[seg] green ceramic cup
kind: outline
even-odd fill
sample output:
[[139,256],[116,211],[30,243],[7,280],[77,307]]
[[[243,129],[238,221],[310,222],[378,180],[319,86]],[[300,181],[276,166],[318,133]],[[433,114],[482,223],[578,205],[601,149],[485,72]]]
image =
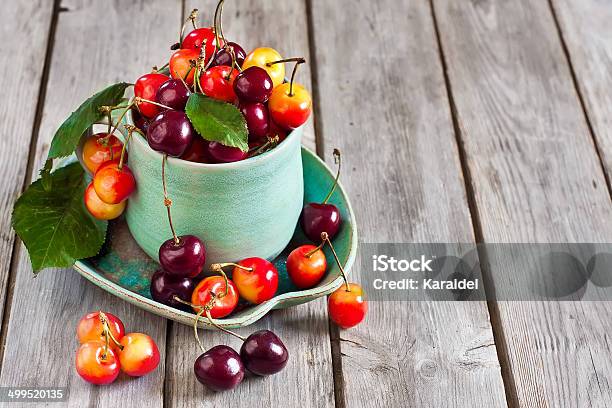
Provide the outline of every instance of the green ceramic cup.
[[[274,258],[284,249],[291,239],[302,209],[304,191],[300,145],[303,128],[298,128],[289,134],[287,138],[271,151],[240,162],[221,164],[203,164],[168,158],[166,166],[166,178],[169,197],[172,201],[171,211],[174,226],[178,235],[189,234],[196,235],[205,243],[207,254],[207,266],[216,262],[234,262],[244,258],[254,256],[270,259]],[[164,241],[172,237],[164,204],[161,173],[163,156],[149,147],[145,138],[135,132],[129,143],[129,163],[136,179],[137,189],[129,200],[125,217],[131,233],[138,244],[151,258],[158,260],[158,249]]]

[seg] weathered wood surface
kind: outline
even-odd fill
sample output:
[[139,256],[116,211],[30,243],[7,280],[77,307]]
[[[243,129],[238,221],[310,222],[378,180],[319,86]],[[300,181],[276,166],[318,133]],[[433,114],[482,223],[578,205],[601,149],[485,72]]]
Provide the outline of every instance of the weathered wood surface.
[[[0,15],[0,55],[4,56],[0,61],[0,86],[2,90],[4,102],[0,104],[0,174],[3,180],[0,187],[0,320],[3,316],[8,277],[15,239],[15,234],[11,227],[11,214],[14,203],[22,189],[26,177],[31,137],[36,130],[35,120],[41,80],[43,76],[44,65],[53,13],[53,1],[30,1],[23,4],[15,2],[4,3]],[[24,43],[14,39],[27,37],[28,46],[24,48]]]
[[[236,407],[251,406],[294,406],[297,402],[304,407],[329,407],[334,405],[334,394],[332,364],[325,299],[320,300],[286,310],[275,311],[253,326],[239,331],[243,336],[260,329],[269,329],[278,334],[288,348],[291,357],[285,370],[277,375],[266,378],[251,377],[230,393],[212,393],[198,383],[193,374],[193,363],[201,351],[195,341],[192,328],[178,324],[171,324],[167,351],[168,355],[166,375],[166,407],[200,407],[204,403],[210,406]],[[226,37],[239,43],[247,50],[260,46],[269,46],[275,48],[284,56],[304,56],[310,61],[305,6],[301,1],[273,2],[242,0],[234,0],[225,4],[223,24]],[[227,344],[239,350],[242,342],[223,333],[202,331],[201,337],[206,349],[218,344]],[[200,10],[202,22],[210,25],[216,1],[204,1],[186,2],[185,16],[195,7]],[[301,67],[297,79],[311,90],[309,67]],[[314,139],[310,123],[310,137],[304,139],[304,144],[314,150]]]
[[[435,12],[457,113],[457,117],[475,202],[477,225],[485,242],[609,242],[612,238],[612,210],[605,180],[573,82],[551,10],[546,1],[491,1],[457,2],[450,0],[434,0]],[[608,406],[612,405],[609,379],[612,375],[607,335],[612,327],[612,315],[604,302],[500,302],[497,306],[501,326],[495,328],[506,341],[500,344],[506,383],[512,405],[530,407],[555,406]],[[605,87],[598,92],[609,93]]]
[[[474,238],[431,13],[428,2],[364,1],[337,1],[313,0],[311,9],[319,100],[316,112],[326,157],[331,162],[331,149],[336,146],[343,152],[346,163],[343,184],[352,198],[362,242],[473,242]],[[342,391],[338,398],[339,406],[362,407],[422,406],[427,407],[454,406],[506,407],[502,380],[486,304],[482,302],[456,303],[432,302],[393,303],[372,302],[366,324],[337,334],[332,341],[337,342],[341,358]],[[359,280],[361,272],[357,264],[351,273],[351,279]]]
[[[16,276],[0,382],[3,386],[68,386],[71,397],[65,406],[82,407],[87,406],[160,407],[163,401],[166,321],[130,305],[96,288],[72,270],[46,270],[34,279],[25,249],[22,245],[14,272]],[[83,100],[96,90],[119,80],[132,79],[166,59],[169,51],[165,46],[173,40],[181,13],[181,2],[164,0],[140,2],[103,2],[91,0],[64,0],[58,20],[51,68],[46,86],[49,90],[43,109],[43,116],[33,164],[35,170],[42,166],[52,136],[59,123]],[[128,331],[141,331],[150,334],[156,341],[162,354],[161,367],[155,373],[140,379],[131,379],[122,375],[110,393],[108,388],[93,387],[81,380],[74,372],[74,357],[77,347],[74,330],[81,315],[96,309],[108,310],[122,318]],[[28,139],[30,134],[28,126],[18,136]],[[13,113],[15,120],[21,116]]]
[[569,0],[555,0],[551,2],[576,76],[577,84],[585,106],[587,115],[593,130],[599,153],[607,175],[609,188],[612,175],[612,79],[610,68],[612,64],[612,26],[610,22],[612,18],[612,3],[593,0],[573,1]]

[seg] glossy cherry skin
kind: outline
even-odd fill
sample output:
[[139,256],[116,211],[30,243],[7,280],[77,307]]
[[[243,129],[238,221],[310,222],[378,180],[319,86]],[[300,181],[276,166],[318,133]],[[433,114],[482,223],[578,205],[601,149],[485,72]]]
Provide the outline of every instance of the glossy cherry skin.
[[231,47],[234,52],[234,57],[237,65],[241,67],[246,57],[246,53],[242,47],[238,44],[234,42],[228,42],[226,47],[219,50],[216,54],[213,62],[213,66],[221,66],[223,65],[228,66],[232,66],[232,57],[227,47]]
[[210,155],[208,151],[209,146],[209,142],[202,138],[197,135],[195,135],[193,140],[191,144],[188,148],[183,154],[180,158],[188,161],[202,163],[215,163],[216,161]]
[[208,147],[208,153],[215,161],[225,163],[234,162],[242,160],[247,158],[248,152],[245,152],[235,147],[226,146],[218,142],[209,142]]
[[312,100],[308,91],[299,84],[293,84],[292,92],[290,95],[290,84],[286,83],[276,87],[273,91],[268,103],[271,117],[277,124],[283,128],[291,130],[303,125],[308,119],[312,111]]
[[269,122],[269,116],[267,107],[262,103],[241,102],[239,108],[246,120],[249,134],[249,142],[263,140],[268,134],[270,129]]
[[184,111],[186,104],[191,93],[187,86],[179,79],[170,79],[160,86],[156,95],[156,101],[175,110]]
[[[148,100],[155,101],[156,94],[161,85],[169,79],[168,76],[158,73],[150,73],[144,75],[137,79],[134,86],[134,95]],[[137,104],[139,110],[142,115],[148,118],[152,118],[160,112],[161,108],[155,105],[145,102]]]
[[363,321],[368,309],[368,304],[361,286],[355,283],[349,283],[350,291],[347,291],[346,285],[344,284],[330,295],[328,299],[328,312],[331,320],[344,329],[353,327]]
[[[215,50],[215,35],[212,27],[207,28],[203,27],[201,28],[197,28],[188,33],[184,38],[181,44],[181,48],[186,49],[192,49],[197,50],[199,53],[203,43],[205,47],[205,59],[207,63],[209,59],[213,54]],[[221,45],[223,40],[219,39],[221,43]]]
[[205,71],[200,78],[200,84],[204,94],[211,98],[230,103],[234,103],[236,100],[236,95],[233,86],[234,81],[238,74],[238,70],[225,66],[214,66]]
[[253,269],[249,271],[235,266],[232,273],[232,279],[236,286],[241,297],[253,304],[259,304],[272,298],[276,294],[279,279],[276,267],[271,263],[263,258],[251,257],[240,261],[237,265]]
[[176,277],[169,274],[162,270],[158,270],[151,278],[150,292],[153,299],[158,302],[172,307],[187,311],[189,311],[190,307],[175,300],[175,296],[186,302],[190,302],[192,293],[196,285],[194,279],[186,277]]
[[151,337],[142,333],[128,333],[119,341],[123,348],[119,353],[119,361],[121,366],[121,370],[131,377],[139,377],[147,374],[153,371],[158,365],[160,361],[160,354],[157,346]]
[[[232,280],[228,280],[227,294],[225,296],[226,285],[222,276],[211,276],[204,279],[197,285],[192,294],[191,304],[205,306],[211,301],[211,292],[217,296],[213,307],[210,312],[212,318],[222,318],[230,314],[235,309],[239,299],[237,289]],[[197,313],[201,308],[193,307]]]
[[118,376],[120,369],[119,361],[116,354],[112,348],[105,349],[105,342],[101,341],[89,341],[80,345],[77,351],[75,363],[77,372],[84,380],[90,383],[98,385],[104,385],[112,383]]
[[102,220],[111,220],[120,216],[124,211],[128,201],[124,201],[117,204],[108,204],[100,199],[95,191],[92,180],[87,187],[84,194],[84,202],[87,209],[90,214],[97,219]]
[[107,161],[119,158],[122,150],[123,144],[118,138],[111,134],[109,138],[107,133],[99,133],[88,137],[83,144],[82,153],[83,162],[89,171],[94,174],[101,164]]
[[252,66],[257,66],[266,70],[273,82],[274,87],[278,86],[284,82],[285,78],[285,63],[279,63],[267,66],[267,64],[276,61],[281,60],[282,56],[274,49],[267,47],[262,47],[255,49],[248,54],[241,68],[244,70]]
[[[104,327],[100,319],[99,311],[89,313],[80,320],[77,326],[77,337],[80,344],[90,341],[100,341],[105,342]],[[105,316],[106,316],[110,331],[115,338],[115,339],[120,340],[125,334],[125,330],[124,325],[120,319],[111,313],[104,312]],[[118,349],[112,340],[108,343],[116,352]]]
[[320,282],[326,272],[327,266],[326,257],[321,249],[314,252],[308,257],[307,255],[316,248],[314,245],[302,245],[291,252],[287,259],[287,270],[290,280],[299,288],[304,289],[313,287]]
[[286,366],[289,356],[288,350],[278,336],[270,330],[260,330],[248,336],[241,347],[240,354],[245,367],[254,374],[262,376],[271,375],[279,372]]
[[193,235],[178,236],[179,242],[175,242],[174,238],[169,239],[162,244],[159,249],[159,261],[164,270],[170,275],[177,277],[185,277],[192,278],[201,273],[206,261],[206,252],[204,243],[197,237]]
[[146,133],[146,132],[148,128],[149,121],[144,118],[138,110],[137,108],[132,108],[131,110],[132,120],[135,126],[139,129]]
[[251,66],[240,73],[236,78],[234,82],[234,90],[236,95],[241,101],[248,102],[266,103],[271,96],[274,86],[271,78],[266,70],[258,66]]
[[305,205],[302,212],[302,228],[308,238],[314,242],[319,242],[321,239],[321,232],[327,232],[330,240],[336,235],[341,224],[341,218],[339,210],[335,205],[331,204],[310,203]]
[[211,389],[215,391],[223,391],[233,389],[243,380],[245,373],[244,366],[239,354],[229,346],[219,345],[208,350],[197,358],[194,364],[194,373],[199,382]]
[[133,174],[128,165],[124,163],[119,168],[119,159],[106,162],[101,165],[96,172],[93,179],[93,186],[99,198],[104,202],[108,204],[116,204],[120,203],[128,198],[136,188],[136,182]]
[[170,156],[179,157],[186,151],[194,138],[195,133],[189,120],[184,112],[173,110],[169,110],[159,114],[150,124],[147,133],[147,140],[150,147],[154,150],[161,152],[166,153]]
[[186,83],[190,86],[193,84],[195,72],[195,68],[192,68],[190,60],[196,62],[200,54],[199,49],[179,49],[170,57],[169,66],[170,72],[172,77],[178,79],[184,79]]

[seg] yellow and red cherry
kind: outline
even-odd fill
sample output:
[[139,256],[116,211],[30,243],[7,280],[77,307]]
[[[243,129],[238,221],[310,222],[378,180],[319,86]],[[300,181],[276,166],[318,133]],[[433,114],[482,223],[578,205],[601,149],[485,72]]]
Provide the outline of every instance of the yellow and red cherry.
[[[169,79],[168,76],[155,72],[144,75],[137,79],[134,85],[134,92],[135,96],[148,100],[155,101],[156,94],[161,85]],[[137,106],[140,112],[144,117],[151,118],[158,114],[162,108],[147,102],[142,101],[137,103]]]
[[252,257],[241,260],[234,268],[232,274],[232,279],[236,286],[240,296],[249,302],[255,304],[260,304],[272,298],[276,293],[278,286],[279,278],[277,269],[273,264],[262,258]]
[[368,309],[368,304],[363,290],[360,285],[353,283],[347,283],[345,286],[344,284],[330,295],[328,299],[328,312],[331,320],[339,326],[345,329],[353,327],[362,322],[364,319]]
[[214,66],[205,71],[200,78],[200,86],[205,95],[211,98],[230,103],[234,103],[236,100],[236,96],[233,85],[234,81],[238,74],[238,71],[228,66]]
[[[235,309],[239,299],[237,289],[234,283],[228,279],[227,284],[223,276],[211,276],[202,280],[195,288],[192,294],[191,303],[195,306],[199,306],[206,307],[212,299],[213,292],[215,296],[214,304],[210,312],[212,318],[222,318],[230,314]],[[196,312],[200,311],[200,307],[193,307]]]
[[[178,79],[183,79],[189,86],[193,85],[195,72],[195,65],[200,55],[200,51],[197,49],[179,49],[171,57],[169,63],[169,69],[172,77]],[[155,98],[154,94],[152,98]]]
[[88,341],[80,345],[77,351],[75,363],[77,372],[84,380],[90,383],[98,385],[103,385],[112,383],[118,376],[120,369],[120,364],[116,354],[110,346],[107,349],[105,341],[94,340],[96,341]]
[[90,182],[85,191],[84,196],[84,202],[87,209],[92,216],[100,220],[111,220],[120,216],[124,211],[126,207],[127,201],[124,201],[117,204],[108,204],[101,200],[96,193],[92,182]]
[[121,370],[130,376],[135,377],[143,376],[151,372],[156,369],[160,361],[160,354],[157,345],[150,336],[142,333],[128,333],[119,340],[122,348],[118,353]]
[[127,199],[136,188],[136,184],[134,176],[130,168],[119,160],[112,160],[101,165],[96,172],[93,179],[93,186],[99,198],[104,202],[108,204],[118,204]]
[[290,279],[298,288],[303,289],[311,288],[315,286],[322,280],[327,268],[327,261],[322,249],[313,245],[302,245],[291,252],[287,259],[287,271]]
[[204,27],[202,28],[197,28],[188,33],[183,40],[181,44],[181,49],[189,49],[198,50],[198,53],[201,53],[201,49],[204,44],[205,51],[205,61],[207,62],[213,55],[215,51],[215,33],[213,27]]
[[301,221],[302,228],[307,237],[313,241],[319,241],[322,233],[326,232],[331,240],[336,235],[340,227],[342,219],[338,208],[334,205],[328,203],[338,183],[341,169],[341,157],[338,149],[334,149],[334,157],[338,167],[337,173],[333,185],[322,203],[309,203],[305,205],[302,212]]
[[291,130],[301,126],[307,121],[312,111],[312,100],[308,91],[301,85],[294,83],[285,83],[275,87],[268,102],[271,117],[278,125],[285,129]]
[[282,57],[275,49],[267,47],[261,47],[255,49],[248,54],[242,65],[242,69],[245,70],[252,66],[256,66],[266,70],[273,83],[274,88],[275,87],[283,83],[285,79],[285,68],[284,63],[273,63],[282,59]]
[[[77,337],[80,344],[90,341],[100,341],[104,342],[106,338],[104,325],[100,317],[100,311],[89,313],[79,320],[77,327]],[[119,318],[112,314],[107,312],[104,312],[105,317],[112,335],[116,340],[120,340],[125,334],[125,330],[123,322]],[[113,342],[109,342],[109,346],[115,350],[119,350]]]
[[82,152],[82,156],[83,162],[89,171],[94,174],[101,164],[107,161],[120,157],[123,144],[116,136],[105,133],[99,133],[87,137],[83,145]]

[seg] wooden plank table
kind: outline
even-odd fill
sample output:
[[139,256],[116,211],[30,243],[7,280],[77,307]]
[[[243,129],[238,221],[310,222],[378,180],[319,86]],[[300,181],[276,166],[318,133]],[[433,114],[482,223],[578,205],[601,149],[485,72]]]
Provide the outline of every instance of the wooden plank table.
[[[55,0],[6,3],[0,16],[1,86],[5,96],[0,108],[0,176],[0,287],[1,345],[0,386],[66,386],[71,390],[67,406],[176,407],[222,406],[387,407],[612,407],[612,364],[608,338],[612,325],[612,313],[605,302],[371,302],[367,323],[344,332],[328,322],[324,299],[291,309],[274,312],[254,326],[276,330],[286,343],[293,357],[283,373],[265,380],[252,379],[230,393],[209,393],[193,378],[192,365],[198,350],[189,328],[150,315],[101,291],[70,270],[46,270],[34,279],[25,249],[10,228],[10,211],[19,193],[36,175],[44,160],[54,130],[79,102],[108,83],[135,78],[154,64],[163,64],[183,18],[194,6],[210,22],[215,0]],[[298,77],[314,93],[315,119],[308,125],[304,144],[330,162],[333,147],[343,150],[346,168],[342,181],[353,201],[362,242],[612,242],[611,176],[612,170],[611,103],[612,3],[595,0],[426,1],[360,0],[228,0],[225,9],[225,32],[248,49],[261,45],[273,46],[287,56],[304,55],[310,64]],[[84,313],[101,308],[113,311],[132,329],[152,334],[162,353],[162,364],[152,375],[136,380],[122,379],[108,388],[86,385],[74,372],[74,326]],[[229,340],[219,333],[206,332],[207,345]],[[356,280],[365,278],[357,263],[352,273]]]

